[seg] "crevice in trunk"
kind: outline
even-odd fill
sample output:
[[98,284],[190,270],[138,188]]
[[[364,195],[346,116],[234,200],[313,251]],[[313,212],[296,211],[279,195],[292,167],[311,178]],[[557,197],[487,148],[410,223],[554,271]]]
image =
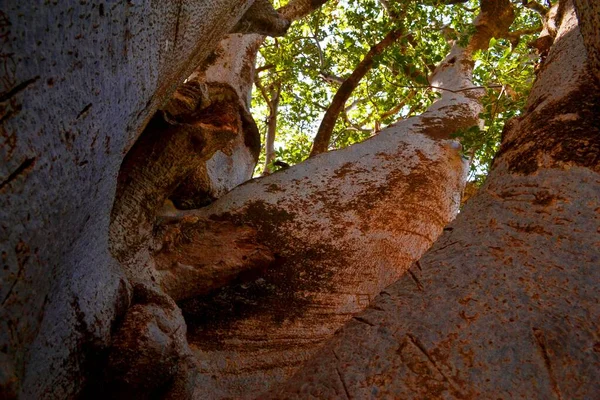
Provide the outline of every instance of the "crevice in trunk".
[[[103,352],[104,368],[100,378],[95,377],[91,387],[104,386],[103,392],[114,398],[144,398],[155,396],[159,393],[179,393],[191,390],[197,371],[186,338],[186,325],[180,310],[162,284],[156,258],[164,244],[156,244],[156,237],[164,231],[165,204],[175,201],[180,208],[204,206],[211,203],[218,194],[211,192],[211,178],[208,174],[207,162],[218,152],[233,153],[235,144],[246,146],[257,156],[260,144],[258,130],[237,91],[229,85],[217,82],[202,82],[194,78],[183,85],[164,108],[155,114],[125,157],[117,179],[117,189],[111,217],[109,243],[112,254],[120,263],[132,287],[128,295],[129,306],[120,322],[114,327],[112,345]],[[171,212],[181,212],[171,206]]]

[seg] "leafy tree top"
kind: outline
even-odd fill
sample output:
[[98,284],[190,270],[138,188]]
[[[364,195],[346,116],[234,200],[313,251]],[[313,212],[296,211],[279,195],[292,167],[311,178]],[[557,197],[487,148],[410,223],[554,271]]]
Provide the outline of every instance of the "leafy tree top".
[[[398,120],[423,112],[439,94],[430,86],[427,78],[455,42],[466,42],[473,31],[472,22],[479,10],[479,2],[472,0],[450,4],[439,0],[389,2],[385,0],[330,0],[318,10],[294,24],[284,38],[267,38],[261,49],[257,66],[257,77],[265,90],[253,93],[253,113],[262,132],[266,132],[269,95],[273,87],[280,86],[276,148],[276,159],[293,165],[308,157],[312,141],[324,113],[340,85],[352,72],[372,46],[379,42],[390,30],[403,28],[403,35],[376,58],[370,70],[352,93],[336,123],[329,149],[341,148],[365,139]],[[520,114],[534,77],[534,69],[539,58],[528,45],[541,28],[541,16],[528,4],[514,2],[517,17],[511,27],[512,37],[492,39],[488,50],[475,53],[474,84],[486,88],[481,126],[455,133],[463,143],[466,155],[472,159],[471,180],[483,182],[498,146],[505,121]]]

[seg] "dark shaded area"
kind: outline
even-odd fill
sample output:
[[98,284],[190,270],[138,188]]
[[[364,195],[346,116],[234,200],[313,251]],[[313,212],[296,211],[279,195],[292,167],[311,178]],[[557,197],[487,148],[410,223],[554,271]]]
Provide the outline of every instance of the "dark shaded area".
[[[534,134],[516,138],[502,145],[496,157],[498,159],[506,154],[510,172],[527,174],[534,174],[539,169],[538,162],[544,154],[551,156],[557,167],[567,163],[589,168],[595,171],[600,171],[600,87],[591,76],[588,83],[580,85],[578,89],[559,101],[538,111],[534,111],[521,122],[521,129],[533,129]],[[567,123],[559,117],[569,113],[578,117],[573,123]]]
[[255,33],[270,36],[283,36],[287,31],[291,23],[275,10],[269,0],[255,0],[242,18],[232,30],[232,33],[246,33],[244,34]]
[[292,249],[285,235],[285,225],[295,223],[294,215],[262,202],[256,201],[238,215],[224,214],[212,218],[230,221],[240,225],[249,225],[256,229],[258,241],[276,251],[274,261],[268,265],[242,273],[230,285],[216,290],[210,294],[183,301],[179,303],[188,327],[188,340],[205,349],[219,349],[221,337],[228,336],[227,329],[232,328],[236,322],[250,318],[262,318],[280,324],[287,320],[293,320],[303,315],[314,299],[306,292],[325,292],[333,289],[330,281],[336,269],[336,263],[341,259],[341,252],[326,244],[300,251],[298,246]]

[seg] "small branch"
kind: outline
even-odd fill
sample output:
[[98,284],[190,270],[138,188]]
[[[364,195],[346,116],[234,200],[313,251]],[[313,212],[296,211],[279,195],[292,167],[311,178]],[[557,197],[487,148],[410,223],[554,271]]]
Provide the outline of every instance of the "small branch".
[[380,55],[389,46],[402,36],[402,29],[397,29],[389,32],[381,41],[371,48],[349,77],[344,81],[336,93],[329,108],[325,114],[313,143],[313,147],[311,151],[310,157],[314,156],[323,152],[327,151],[335,123],[340,113],[344,108],[346,102],[361,80],[372,67],[376,56]]
[[541,32],[542,28],[542,26],[536,26],[534,27],[517,30],[512,32],[508,32],[505,36],[505,38],[509,40],[514,48],[518,44],[520,40],[522,35],[535,34]]
[[269,64],[262,66],[255,69],[255,73],[257,74],[266,70],[267,70],[271,69],[275,67],[275,64]]
[[272,106],[271,101],[266,89],[262,83],[262,82],[258,75],[256,74],[255,78],[255,82],[254,82],[256,86],[259,90],[267,105],[270,111],[272,110]]
[[286,5],[282,7],[277,10],[284,18],[290,21],[294,21],[302,18],[308,15],[312,12],[320,7],[328,1],[326,0],[292,0]]
[[523,0],[522,3],[524,7],[532,10],[538,13],[541,17],[545,17],[546,15],[549,11],[549,9],[545,7],[541,4],[536,1],[532,0]]
[[541,32],[542,28],[542,26],[536,26],[531,28],[521,29],[516,31],[510,32],[509,33],[510,36],[519,36],[529,34],[533,34]]
[[345,107],[344,112],[346,112],[346,113],[354,108],[359,104],[365,101],[363,100],[365,99],[358,99],[354,101],[349,105]]
[[320,70],[323,71],[324,69],[324,60],[323,51],[317,36],[318,26],[317,26],[314,33],[311,28],[311,32],[312,34],[311,38],[314,42],[318,51],[319,58],[320,64]]
[[321,72],[320,74],[324,81],[329,82],[327,83],[344,84],[342,83],[346,80],[345,79],[325,72]]
[[263,171],[263,175],[267,175],[271,172],[270,168],[271,164],[275,158],[275,153],[274,144],[276,135],[277,125],[278,109],[281,91],[281,83],[277,82],[274,86],[272,92],[270,104],[270,110],[267,125],[267,131],[265,141],[266,144],[265,149],[266,152],[265,163]]
[[363,127],[372,114],[372,113],[364,120],[360,123],[355,123],[350,120],[348,116],[346,111],[348,108],[342,112],[342,118],[346,125],[345,129],[349,131],[354,131],[366,133],[369,133],[373,130],[369,129]]

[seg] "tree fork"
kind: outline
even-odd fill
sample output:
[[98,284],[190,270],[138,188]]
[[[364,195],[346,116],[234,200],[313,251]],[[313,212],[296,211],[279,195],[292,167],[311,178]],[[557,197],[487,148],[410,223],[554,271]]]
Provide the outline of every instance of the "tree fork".
[[487,181],[438,241],[406,275],[385,290],[370,308],[345,326],[333,340],[285,386],[273,392],[271,398],[300,398],[304,395],[327,398],[343,393],[356,398],[368,397],[375,393],[380,397],[459,398],[502,397],[543,398],[590,398],[600,392],[600,354],[598,350],[600,271],[597,264],[600,259],[597,230],[600,186],[600,158],[599,83],[593,78],[599,67],[594,55],[598,47],[598,37],[585,39],[594,29],[587,25],[595,19],[584,14],[598,12],[598,6],[578,8],[579,22],[575,15],[572,2],[566,2],[555,42],[531,92],[526,113],[505,126],[503,143]]
[[[445,139],[453,131],[477,124],[480,107],[477,95],[462,93],[462,89],[472,87],[467,50],[455,50],[440,67],[436,76],[441,87],[450,89],[422,115],[404,120],[384,130],[375,137],[345,149],[311,158],[304,163],[240,186],[209,206],[195,211],[180,212],[166,217],[174,232],[182,231],[187,244],[171,246],[160,234],[155,240],[166,243],[167,253],[155,255],[159,270],[159,281],[166,290],[185,287],[185,282],[204,282],[212,267],[202,260],[191,257],[195,247],[206,241],[198,232],[205,232],[206,220],[238,228],[220,230],[224,237],[207,242],[231,243],[223,257],[234,254],[248,262],[228,270],[207,295],[200,284],[198,293],[187,292],[180,302],[188,327],[188,340],[197,358],[204,360],[203,374],[220,376],[215,390],[237,397],[266,390],[292,374],[297,366],[315,354],[320,344],[356,312],[368,304],[372,296],[405,271],[431,243],[458,206],[466,171],[457,143]],[[249,249],[265,249],[267,253],[252,260],[244,243],[253,243]],[[495,29],[479,29],[477,38],[499,31]],[[219,262],[218,257],[210,265],[227,265],[226,258]],[[236,234],[246,235],[243,241],[235,241]],[[199,228],[193,229],[196,218]],[[432,210],[446,210],[438,214]]]

